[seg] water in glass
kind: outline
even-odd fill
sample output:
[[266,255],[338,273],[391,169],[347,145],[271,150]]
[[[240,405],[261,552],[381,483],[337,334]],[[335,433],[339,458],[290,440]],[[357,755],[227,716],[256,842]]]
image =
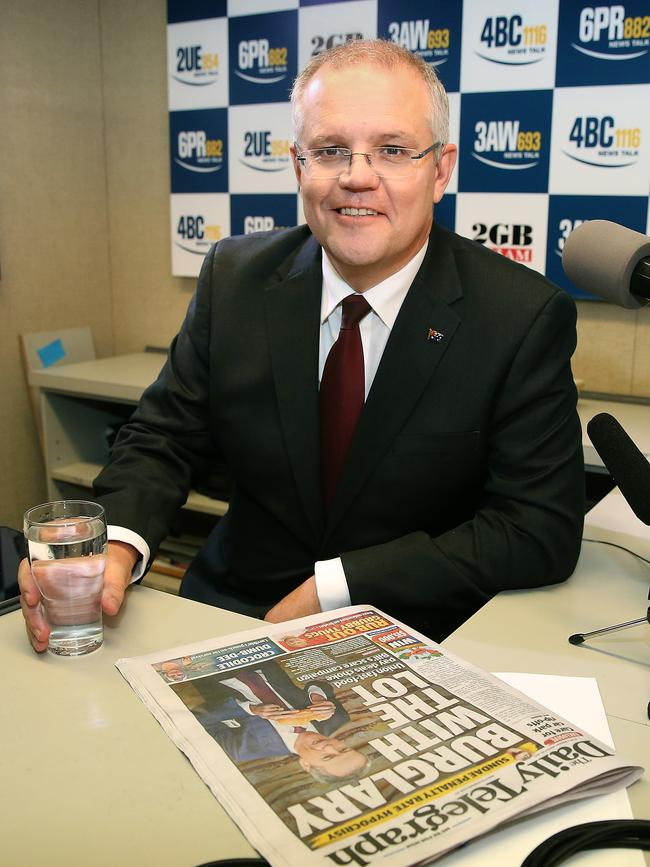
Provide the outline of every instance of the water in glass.
[[75,656],[91,652],[101,645],[103,638],[101,600],[106,554],[106,525],[102,518],[79,516],[75,518],[56,519],[51,522],[33,525],[26,530],[32,573],[42,595],[46,619],[51,627],[48,649],[53,653],[65,656]]

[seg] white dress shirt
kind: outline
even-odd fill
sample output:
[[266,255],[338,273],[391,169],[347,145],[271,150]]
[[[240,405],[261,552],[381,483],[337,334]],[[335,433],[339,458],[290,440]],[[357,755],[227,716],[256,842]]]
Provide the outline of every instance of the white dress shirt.
[[[365,398],[369,393],[391,331],[403,302],[425,256],[428,244],[428,240],[411,260],[399,271],[362,293],[372,309],[361,321],[359,325],[364,357],[365,379]],[[338,337],[342,318],[341,301],[355,291],[340,277],[323,249],[322,254],[322,281],[319,360],[319,384],[323,372],[327,355]],[[341,559],[337,558],[315,562],[315,577],[318,600],[323,611],[350,605],[350,594]],[[150,549],[144,539],[129,529],[109,524],[107,530],[109,540],[129,543],[142,555],[132,573],[132,582],[141,577],[150,556]]]

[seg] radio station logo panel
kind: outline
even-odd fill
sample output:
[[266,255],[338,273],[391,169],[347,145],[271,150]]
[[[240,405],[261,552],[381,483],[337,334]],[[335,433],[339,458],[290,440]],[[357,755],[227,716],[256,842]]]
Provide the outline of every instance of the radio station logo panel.
[[523,264],[539,272],[544,273],[546,254],[546,230],[548,210],[548,197],[544,195],[506,195],[462,194],[457,197],[456,216],[456,231],[504,257]]
[[227,127],[228,110],[219,109],[170,112],[171,189],[173,193],[228,192]]
[[560,7],[557,67],[557,86],[641,83],[648,81],[650,65],[650,0],[629,0],[625,4],[594,5],[562,1]]
[[277,102],[286,102],[297,70],[297,11],[287,11],[271,14],[245,16],[229,19],[230,95],[231,104],[238,105]]
[[299,67],[303,68],[312,57],[316,56],[333,47],[347,42],[364,39],[375,38],[377,34],[377,0],[352,0],[352,2],[346,2],[343,15],[334,15],[331,6],[324,5],[301,8],[299,12]]
[[171,199],[172,271],[175,276],[197,276],[205,256],[209,251],[213,244],[230,234],[229,196],[225,194],[172,194]]
[[297,187],[290,151],[291,139],[291,128],[290,105],[285,103],[265,105],[231,107],[229,114],[229,188],[231,193],[296,193]]
[[249,234],[257,232],[277,230],[297,225],[297,200],[296,195],[231,195],[231,231],[233,235],[244,234]]
[[167,29],[168,49],[168,89],[170,110],[223,107],[228,106],[228,22],[226,18],[216,18],[205,21],[193,21],[168,25]]
[[467,0],[464,5],[463,32],[463,59],[461,87],[463,91],[474,92],[552,88],[555,82],[555,67],[557,32],[558,0],[542,4],[532,0],[504,0],[491,4],[485,4],[484,0]]
[[460,56],[462,4],[424,4],[418,0],[379,0],[378,9],[378,35],[382,38],[390,40],[416,54],[435,69],[448,91],[458,91],[460,82]]
[[650,85],[629,85],[624,87],[576,88],[562,88],[555,92],[553,127],[553,156],[550,175],[550,192],[561,194],[599,193],[609,195],[633,195],[647,191],[650,186],[650,121],[645,107],[650,104]]
[[574,286],[565,275],[562,266],[562,255],[567,238],[572,231],[584,222],[595,219],[606,220],[621,224],[641,233],[645,233],[646,222],[648,214],[648,198],[644,196],[632,196],[624,197],[591,195],[579,196],[559,196],[550,196],[549,206],[546,272],[548,277],[575,297],[593,299],[594,296]]
[[459,181],[459,190],[465,192],[543,192],[547,190],[551,116],[553,96],[552,91],[535,91],[524,94],[520,93],[461,94]]

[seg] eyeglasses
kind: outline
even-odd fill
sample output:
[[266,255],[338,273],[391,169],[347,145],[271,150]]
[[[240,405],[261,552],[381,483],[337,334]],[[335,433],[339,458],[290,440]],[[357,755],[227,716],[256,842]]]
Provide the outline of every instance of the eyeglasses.
[[387,178],[407,177],[413,174],[419,161],[441,146],[442,142],[437,142],[419,153],[415,149],[386,145],[373,148],[368,152],[353,152],[348,148],[330,147],[306,150],[299,153],[296,158],[309,176],[315,179],[335,179],[350,170],[353,156],[357,155],[364,156],[368,165],[378,177]]

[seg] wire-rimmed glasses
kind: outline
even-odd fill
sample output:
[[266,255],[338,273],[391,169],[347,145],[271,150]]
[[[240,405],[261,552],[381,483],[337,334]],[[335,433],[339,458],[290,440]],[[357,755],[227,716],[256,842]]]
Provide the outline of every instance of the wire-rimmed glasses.
[[336,179],[351,168],[352,158],[356,155],[365,157],[368,165],[377,176],[383,178],[397,178],[410,176],[415,172],[418,162],[441,146],[442,142],[436,142],[421,152],[414,149],[399,146],[387,145],[372,148],[367,152],[352,152],[349,148],[337,147],[328,147],[299,151],[296,157],[309,177],[316,179]]

